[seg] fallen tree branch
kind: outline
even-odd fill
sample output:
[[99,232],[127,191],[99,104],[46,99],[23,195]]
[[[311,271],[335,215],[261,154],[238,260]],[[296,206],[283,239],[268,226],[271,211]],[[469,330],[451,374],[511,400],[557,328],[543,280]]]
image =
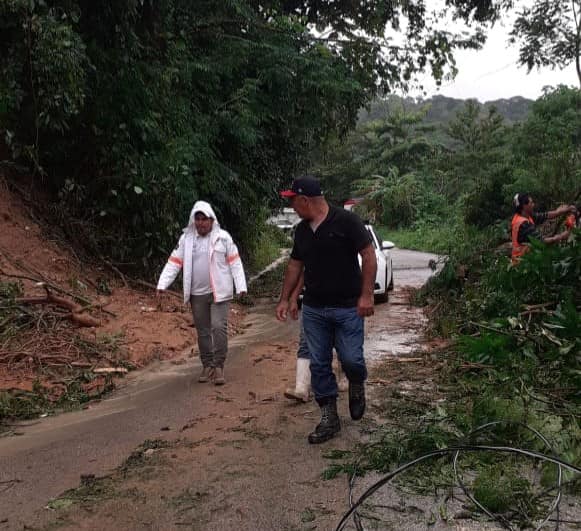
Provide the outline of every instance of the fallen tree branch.
[[113,272],[119,276],[123,283],[125,288],[129,288],[129,285],[127,279],[123,273],[113,264],[101,255],[99,257],[103,263],[109,267]]
[[554,302],[548,302],[546,303],[530,305],[522,305],[522,306],[526,311],[530,311],[534,310],[541,309],[556,305],[558,303]]
[[527,316],[543,314],[548,314],[546,313],[552,314],[555,312],[541,308],[537,308],[535,309],[527,310],[519,313],[519,316],[523,317]]
[[12,274],[6,273],[4,270],[0,269],[0,275],[4,276],[8,278],[13,278],[32,281],[38,284],[44,284],[51,289],[58,292],[76,299],[86,304],[91,304],[91,301],[81,296],[68,291],[46,280],[40,274],[40,278],[33,277],[24,275]]
[[105,313],[110,315],[113,317],[117,317],[117,315],[103,308],[106,305],[100,305],[92,303],[89,299],[73,293],[66,290],[41,278],[41,279],[25,275],[13,274],[7,273],[0,268],[0,275],[5,277],[31,281],[37,284],[41,284],[46,288],[47,287],[62,294],[67,295],[87,305],[86,307],[79,306],[80,309],[78,313],[94,307],[99,309]]
[[458,370],[466,371],[470,370],[489,369],[491,369],[495,367],[492,365],[474,362],[472,362],[464,361],[458,368]]
[[101,323],[93,317],[81,314],[83,310],[83,307],[69,300],[51,293],[48,286],[44,285],[46,293],[46,297],[23,297],[15,299],[15,302],[22,304],[52,304],[65,309],[71,312],[62,317],[69,319],[80,326],[87,327],[98,327]]
[[105,307],[112,303],[110,302],[103,304],[96,304],[98,303],[91,304],[87,306],[82,307],[77,313],[79,313],[80,314],[92,309],[97,309],[102,311],[114,317],[117,317],[117,314],[108,310],[105,309]]
[[477,327],[490,331],[500,334],[508,336],[512,335],[504,330],[496,328],[472,321],[467,321],[469,325],[470,324]]

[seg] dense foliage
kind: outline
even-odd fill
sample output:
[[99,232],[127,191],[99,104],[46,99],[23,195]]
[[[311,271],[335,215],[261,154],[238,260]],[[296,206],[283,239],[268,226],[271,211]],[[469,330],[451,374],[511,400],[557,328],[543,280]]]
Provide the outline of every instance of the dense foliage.
[[561,69],[572,63],[575,64],[578,80],[581,87],[581,0],[536,0],[526,5],[520,10],[512,32],[512,41],[518,43],[520,52],[519,63],[527,66],[529,71],[536,67],[546,66]]
[[257,242],[257,229],[281,182],[309,166],[311,152],[331,133],[340,137],[355,123],[358,110],[376,93],[411,84],[416,72],[427,70],[439,81],[454,69],[453,50],[482,44],[484,23],[497,19],[502,2],[461,1],[447,2],[443,10],[471,24],[471,31],[453,33],[444,28],[443,12],[427,6],[427,2],[372,2],[211,0],[0,0],[0,133],[14,160],[33,168],[39,185],[61,201],[51,214],[68,230],[69,237],[133,270],[155,266],[175,241],[196,197],[212,200],[227,228],[244,241],[246,251]]
[[390,228],[408,228],[424,234],[441,225],[455,227],[455,233],[465,233],[466,225],[482,229],[506,221],[511,212],[511,199],[516,192],[528,191],[533,194],[541,208],[550,208],[562,201],[570,203],[576,200],[581,186],[581,94],[580,90],[564,87],[549,90],[531,106],[528,114],[522,122],[508,123],[494,106],[483,106],[476,101],[468,100],[448,121],[440,122],[427,118],[430,111],[429,102],[422,108],[416,105],[409,109],[405,101],[391,98],[382,104],[383,116],[375,109],[375,119],[369,119],[369,114],[344,141],[335,140],[319,166],[319,173],[339,201],[353,195],[364,198],[364,205],[377,221]]
[[[578,466],[581,460],[581,259],[579,241],[581,230],[576,230],[566,244],[548,247],[537,242],[517,267],[511,266],[508,257],[496,252],[494,234],[481,231],[470,241],[459,241],[442,271],[430,281],[419,298],[430,305],[427,309],[433,333],[450,338],[439,352],[424,352],[424,361],[432,369],[415,381],[419,367],[405,371],[388,363],[375,369],[383,372],[389,385],[374,391],[374,399],[381,404],[382,421],[371,432],[368,440],[349,451],[330,451],[325,456],[336,461],[326,470],[326,478],[345,472],[352,476],[374,471],[385,474],[434,450],[453,446],[479,444],[527,449],[555,455]],[[457,461],[449,456],[429,460],[407,469],[393,480],[403,498],[411,491],[426,495],[434,505],[440,504],[440,520],[448,520],[448,511],[455,505],[448,493],[461,481],[486,509],[510,523],[510,528],[535,528],[548,515],[554,518],[553,489],[558,477],[557,467],[545,462],[524,460],[506,453],[464,453]],[[370,499],[360,514],[364,520],[393,522],[393,509],[386,513]],[[579,494],[579,477],[564,470],[562,478],[562,495]],[[476,519],[483,512],[466,505]],[[431,386],[435,373],[437,385]]]

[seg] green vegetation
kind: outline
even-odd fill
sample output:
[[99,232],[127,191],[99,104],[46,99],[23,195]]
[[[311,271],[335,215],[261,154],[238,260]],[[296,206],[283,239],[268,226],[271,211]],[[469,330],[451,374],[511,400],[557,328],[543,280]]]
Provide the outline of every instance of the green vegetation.
[[513,42],[518,42],[520,51],[519,58],[519,63],[528,68],[529,72],[536,67],[547,66],[553,69],[562,68],[570,64],[575,64],[579,82],[581,86],[581,21],[578,16],[581,6],[578,0],[569,1],[565,0],[536,0],[521,10],[511,33]]
[[344,140],[331,142],[317,169],[333,199],[340,201],[347,197],[361,197],[364,201],[356,207],[362,216],[375,220],[383,235],[400,246],[448,254],[464,241],[471,241],[477,247],[481,231],[497,233],[497,243],[508,240],[508,220],[511,214],[511,200],[515,193],[525,191],[532,193],[541,209],[575,201],[581,185],[581,92],[577,89],[559,87],[551,90],[531,105],[525,120],[519,123],[507,123],[496,108],[469,100],[445,122],[429,120],[430,104],[409,106],[403,99],[391,98],[381,107],[383,115],[374,109],[375,119],[361,120],[356,129]]
[[250,258],[245,267],[249,275],[255,274],[261,271],[280,256],[281,249],[290,247],[292,243],[288,236],[280,229],[275,226],[264,224],[254,237],[248,236],[249,246],[246,251]]
[[[434,358],[440,366],[436,388],[439,401],[430,390],[414,387],[413,397],[393,391],[382,399],[382,413],[387,421],[371,430],[370,441],[350,451],[326,456],[339,461],[326,470],[326,477],[333,477],[339,473],[362,474],[371,470],[386,473],[394,467],[436,449],[459,444],[489,444],[529,449],[557,455],[577,465],[581,458],[581,378],[581,261],[579,239],[581,231],[576,230],[566,245],[549,247],[537,242],[517,267],[511,266],[508,257],[496,254],[484,238],[480,240],[481,247],[458,246],[441,272],[420,292],[419,299],[431,309],[431,334],[449,337],[453,344]],[[519,457],[487,453],[462,455],[461,464],[463,481],[481,504],[494,514],[500,514],[525,526],[546,515],[552,496],[547,490],[556,483],[556,467],[546,463],[535,466]],[[443,493],[457,482],[448,457],[419,465],[395,481],[399,488],[421,494]],[[578,479],[565,472],[566,492],[578,492]],[[488,423],[498,423],[474,434],[475,430]],[[532,431],[536,430],[547,439],[548,445]],[[464,267],[462,276],[457,273],[460,266]]]
[[280,264],[280,265],[265,273],[250,285],[249,290],[249,294],[253,297],[278,297],[280,291],[286,268],[286,263],[284,262]]
[[[434,131],[445,130],[446,126],[455,118],[458,112],[462,110],[467,101],[440,95],[436,95],[428,99],[405,97],[390,95],[384,98],[378,98],[371,103],[368,109],[362,110],[359,117],[359,125],[375,120],[382,119],[395,108],[404,109],[408,112],[417,112],[427,108],[425,122],[435,127]],[[494,107],[509,125],[525,121],[528,116],[533,101],[520,96],[516,96],[506,99],[493,100],[483,103],[483,109],[487,112]],[[446,134],[437,135],[443,142],[449,141],[451,148],[452,144]]]
[[[36,418],[40,415],[49,413],[67,411],[78,409],[87,402],[98,399],[111,392],[115,387],[111,377],[106,377],[103,383],[99,377],[88,372],[81,372],[64,380],[62,387],[58,389],[59,395],[54,397],[54,390],[43,386],[39,380],[35,381],[31,391],[14,390],[0,391],[0,432],[5,422],[11,420],[22,420]],[[94,390],[88,390],[94,382],[98,384]]]
[[[580,230],[574,231],[567,243],[553,247],[536,242],[517,268],[511,265],[506,246],[511,199],[516,191],[530,191],[542,208],[578,201],[581,188],[581,90],[561,87],[549,91],[532,105],[523,123],[507,124],[495,108],[485,108],[470,100],[445,127],[426,121],[428,109],[389,107],[386,115],[362,122],[344,143],[334,144],[335,163],[322,163],[320,169],[328,190],[336,188],[364,199],[358,207],[363,216],[375,218],[381,236],[403,247],[434,251],[448,256],[443,269],[415,298],[429,310],[431,335],[450,339],[451,346],[430,360],[441,368],[433,394],[414,386],[413,396],[396,390],[383,398],[380,414],[386,422],[370,430],[369,441],[350,452],[327,456],[337,461],[325,473],[326,478],[341,473],[387,472],[430,451],[461,443],[481,443],[505,445],[555,453],[578,465],[581,457],[581,378],[581,279]],[[551,505],[545,490],[556,483],[556,467],[546,464],[534,468],[530,462],[500,454],[471,454],[462,456],[463,481],[485,508],[527,527]],[[446,491],[458,483],[448,457],[421,464],[395,480],[400,489],[426,495]],[[549,447],[522,424],[536,430],[548,439]],[[547,234],[561,229],[556,221],[544,228]],[[474,436],[472,432],[486,423],[498,423]],[[577,483],[568,483],[567,489],[574,492]]]
[[[417,404],[402,395],[389,398],[398,424],[370,435],[371,441],[330,471],[390,470],[393,464],[460,440],[485,421],[508,420],[526,423],[547,436],[556,453],[577,463],[581,457],[579,412],[581,322],[579,232],[564,246],[548,248],[538,243],[517,268],[511,267],[499,244],[506,240],[511,197],[518,191],[532,192],[541,209],[578,200],[581,187],[581,90],[562,86],[550,89],[535,103],[515,100],[516,111],[503,101],[485,106],[471,100],[459,108],[443,97],[431,102],[376,98],[413,85],[418,73],[428,71],[439,84],[455,71],[454,50],[481,47],[487,26],[515,6],[512,1],[453,0],[436,9],[428,1],[381,2],[206,0],[3,0],[0,5],[0,151],[14,183],[20,167],[31,175],[30,184],[50,200],[50,219],[61,226],[71,242],[131,274],[154,276],[181,232],[193,201],[202,197],[214,204],[223,225],[235,235],[251,271],[258,271],[276,256],[283,236],[263,225],[282,183],[298,172],[315,169],[332,199],[339,201],[354,195],[362,197],[361,209],[394,243],[448,254],[447,265],[419,296],[432,310],[432,332],[453,339],[452,349],[441,357],[440,387],[447,389],[445,401],[435,405],[432,396]],[[529,66],[579,64],[579,25],[569,2],[537,0],[520,14],[512,35],[521,45],[521,61]],[[493,510],[503,511],[530,498],[532,481],[522,476],[517,461],[503,460],[512,477],[500,477],[496,457],[475,456],[468,463],[476,496]],[[39,362],[20,344],[39,327],[62,334],[58,320],[19,308],[20,285],[1,283],[0,338],[12,363]],[[36,387],[32,395],[1,395],[0,417],[28,417],[56,402]],[[517,424],[505,424],[481,436],[546,451],[542,443]],[[450,481],[451,471],[442,461],[412,477],[411,485],[426,492]],[[63,398],[78,404],[86,399],[82,369],[66,374]],[[89,361],[98,349],[118,360],[114,337],[95,345],[69,340]],[[269,294],[282,269],[267,274],[255,288],[256,293]],[[505,485],[514,496],[501,499],[491,486]],[[554,467],[542,467],[543,482],[554,481]],[[445,26],[453,15],[457,34]],[[139,464],[145,454],[133,456]]]
[[137,497],[140,493],[136,489],[124,490],[120,489],[120,480],[142,472],[148,467],[156,466],[163,462],[163,458],[156,453],[162,450],[177,446],[178,442],[155,439],[151,440],[147,439],[132,452],[129,456],[112,474],[98,477],[92,474],[81,475],[81,481],[79,486],[66,491],[58,497],[49,501],[47,507],[58,512],[58,522],[69,523],[65,516],[72,507],[81,507],[87,510],[91,510],[98,503],[115,498],[124,497]]
[[448,255],[461,241],[478,241],[481,237],[481,231],[473,227],[462,225],[453,226],[444,222],[440,225],[425,225],[414,228],[404,229],[391,229],[384,226],[374,227],[382,239],[392,241],[398,247],[404,249],[409,249]]
[[[500,7],[471,0],[454,1],[442,9],[468,25],[455,33],[433,22],[443,16],[425,1],[389,3],[369,9],[365,4],[307,0],[303,2],[216,0],[108,0],[98,3],[81,0],[6,0],[0,3],[0,125],[1,151],[34,173],[33,185],[53,199],[50,218],[63,227],[69,240],[99,256],[104,256],[127,273],[155,275],[180,234],[194,200],[204,197],[215,205],[221,221],[240,243],[245,256],[259,251],[253,244],[270,209],[278,201],[276,190],[293,175],[310,167],[315,153],[330,136],[342,137],[355,124],[359,110],[377,94],[410,85],[418,72],[428,71],[439,83],[454,70],[453,50],[478,47],[484,42],[484,28],[500,16]],[[386,30],[389,44],[404,36],[407,49],[386,45]]]

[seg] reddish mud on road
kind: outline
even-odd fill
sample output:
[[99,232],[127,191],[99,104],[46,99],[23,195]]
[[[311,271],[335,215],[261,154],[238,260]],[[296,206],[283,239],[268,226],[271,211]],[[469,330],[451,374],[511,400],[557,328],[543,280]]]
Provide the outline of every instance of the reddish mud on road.
[[[348,449],[361,440],[366,421],[356,423],[349,418],[345,395],[340,396],[341,435],[323,446],[308,446],[306,436],[318,421],[318,407],[313,403],[298,405],[286,401],[281,392],[293,380],[298,332],[297,322],[276,323],[273,303],[256,308],[246,319],[247,332],[233,339],[226,371],[227,384],[223,387],[197,383],[198,360],[183,359],[181,363],[162,362],[129,378],[125,387],[89,409],[29,423],[17,428],[21,435],[0,440],[0,529],[21,529],[25,525],[39,527],[55,525],[65,529],[202,529],[207,530],[332,529],[348,506],[345,476],[325,482],[320,475],[331,464],[322,454],[333,449]],[[377,306],[375,315],[368,320],[366,350],[373,379],[373,363],[385,356],[403,356],[420,340],[417,336],[422,312],[405,304],[405,286],[419,286],[431,273],[427,266],[432,255],[393,250],[395,289],[390,303]],[[147,439],[146,450],[126,458]],[[74,492],[62,493],[80,485],[83,476],[83,486]]]

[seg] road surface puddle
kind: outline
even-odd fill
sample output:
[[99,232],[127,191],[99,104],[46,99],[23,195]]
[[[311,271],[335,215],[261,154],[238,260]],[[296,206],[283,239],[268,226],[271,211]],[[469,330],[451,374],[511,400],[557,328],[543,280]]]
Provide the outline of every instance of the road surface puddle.
[[368,362],[375,363],[390,357],[404,357],[412,354],[420,349],[423,339],[422,331],[427,321],[420,308],[410,308],[403,306],[388,306],[386,311],[377,312],[375,319],[369,321],[365,344],[365,354]]

